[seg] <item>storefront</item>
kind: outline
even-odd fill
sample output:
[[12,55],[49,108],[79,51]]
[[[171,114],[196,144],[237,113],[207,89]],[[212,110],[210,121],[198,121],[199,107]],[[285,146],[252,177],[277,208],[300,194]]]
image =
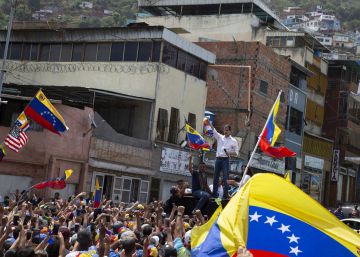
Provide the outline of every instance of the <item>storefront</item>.
[[304,158],[304,164],[303,171],[301,175],[301,183],[300,187],[304,192],[308,194],[314,199],[319,202],[321,201],[322,197],[322,182],[324,178],[324,159],[313,157],[314,156],[305,155]]

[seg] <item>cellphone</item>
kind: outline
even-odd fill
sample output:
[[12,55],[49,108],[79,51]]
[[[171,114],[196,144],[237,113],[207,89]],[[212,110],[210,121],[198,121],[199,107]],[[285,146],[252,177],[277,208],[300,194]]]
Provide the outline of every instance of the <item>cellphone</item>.
[[52,232],[53,235],[57,235],[59,230],[59,224],[54,224]]
[[32,238],[32,242],[35,244],[39,244],[41,242],[40,235],[40,230],[38,229],[34,229],[33,232]]
[[19,224],[19,222],[18,222],[20,218],[18,215],[15,215],[13,219],[13,224],[16,226],[20,225]]
[[82,210],[77,209],[76,212],[76,216],[80,216],[82,212]]
[[99,208],[98,208],[94,210],[94,218],[95,220],[100,213],[101,215],[102,210]]
[[110,221],[110,215],[107,215],[106,218],[106,222],[109,223]]

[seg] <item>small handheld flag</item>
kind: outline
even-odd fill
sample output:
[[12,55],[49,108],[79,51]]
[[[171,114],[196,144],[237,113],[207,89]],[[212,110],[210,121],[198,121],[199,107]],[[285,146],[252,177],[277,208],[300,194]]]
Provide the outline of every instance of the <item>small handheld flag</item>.
[[23,112],[33,120],[45,128],[53,132],[53,133],[60,134],[60,132],[64,132],[68,129],[63,118],[60,114],[46,97],[44,93],[40,89],[34,98],[30,102]]
[[2,159],[6,156],[6,152],[5,148],[1,143],[0,145],[0,161],[2,161]]
[[200,134],[189,125],[187,124],[185,125],[186,133],[187,133],[188,143],[190,147],[191,148],[195,150],[201,150],[199,149],[205,150],[209,150],[210,148],[210,146]]
[[95,183],[94,201],[93,206],[94,208],[98,208],[100,206],[101,200],[101,192],[99,182],[97,177]]
[[53,178],[43,182],[37,184],[32,187],[38,189],[43,189],[49,187],[49,188],[58,189],[64,189],[66,186],[66,180],[72,175],[73,171],[72,169],[67,169],[69,170],[65,170],[64,175],[61,177]]
[[15,125],[10,131],[5,140],[4,143],[8,148],[17,153],[29,140],[27,136],[23,130],[19,127]]
[[22,112],[18,117],[15,123],[15,125],[19,127],[24,132],[28,131],[27,130],[30,126],[29,120],[27,118],[24,112]]

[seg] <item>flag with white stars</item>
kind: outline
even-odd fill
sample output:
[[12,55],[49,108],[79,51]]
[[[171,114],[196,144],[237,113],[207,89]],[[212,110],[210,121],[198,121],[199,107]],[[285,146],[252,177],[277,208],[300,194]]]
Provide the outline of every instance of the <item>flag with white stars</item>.
[[228,203],[210,229],[206,238],[192,247],[192,257],[235,257],[239,247],[245,247],[256,257],[350,257],[359,256],[360,239],[359,235],[340,221],[326,209],[294,185],[274,174],[256,174],[248,182]]
[[33,120],[45,128],[53,132],[53,133],[60,134],[60,132],[64,132],[68,129],[63,118],[60,114],[56,109],[46,97],[44,93],[40,89],[33,99],[32,99],[25,109],[24,113]]

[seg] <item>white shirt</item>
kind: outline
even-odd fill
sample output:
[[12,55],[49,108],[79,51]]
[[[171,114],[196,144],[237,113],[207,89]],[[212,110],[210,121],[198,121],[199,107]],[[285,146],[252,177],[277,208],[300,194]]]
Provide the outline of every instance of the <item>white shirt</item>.
[[244,180],[238,183],[237,183],[239,187],[240,188],[245,185],[247,181],[251,178],[249,175],[245,175]]
[[223,135],[217,132],[215,128],[214,129],[214,137],[217,141],[217,146],[216,157],[228,157],[225,152],[224,149],[226,149],[228,153],[231,152],[235,152],[237,156],[239,149],[238,142],[232,136],[226,137]]
[[[218,186],[218,198],[221,198],[222,200],[223,196],[223,188],[220,184],[220,186]],[[212,183],[209,187],[209,188],[211,191],[212,193],[213,191],[213,185]]]

